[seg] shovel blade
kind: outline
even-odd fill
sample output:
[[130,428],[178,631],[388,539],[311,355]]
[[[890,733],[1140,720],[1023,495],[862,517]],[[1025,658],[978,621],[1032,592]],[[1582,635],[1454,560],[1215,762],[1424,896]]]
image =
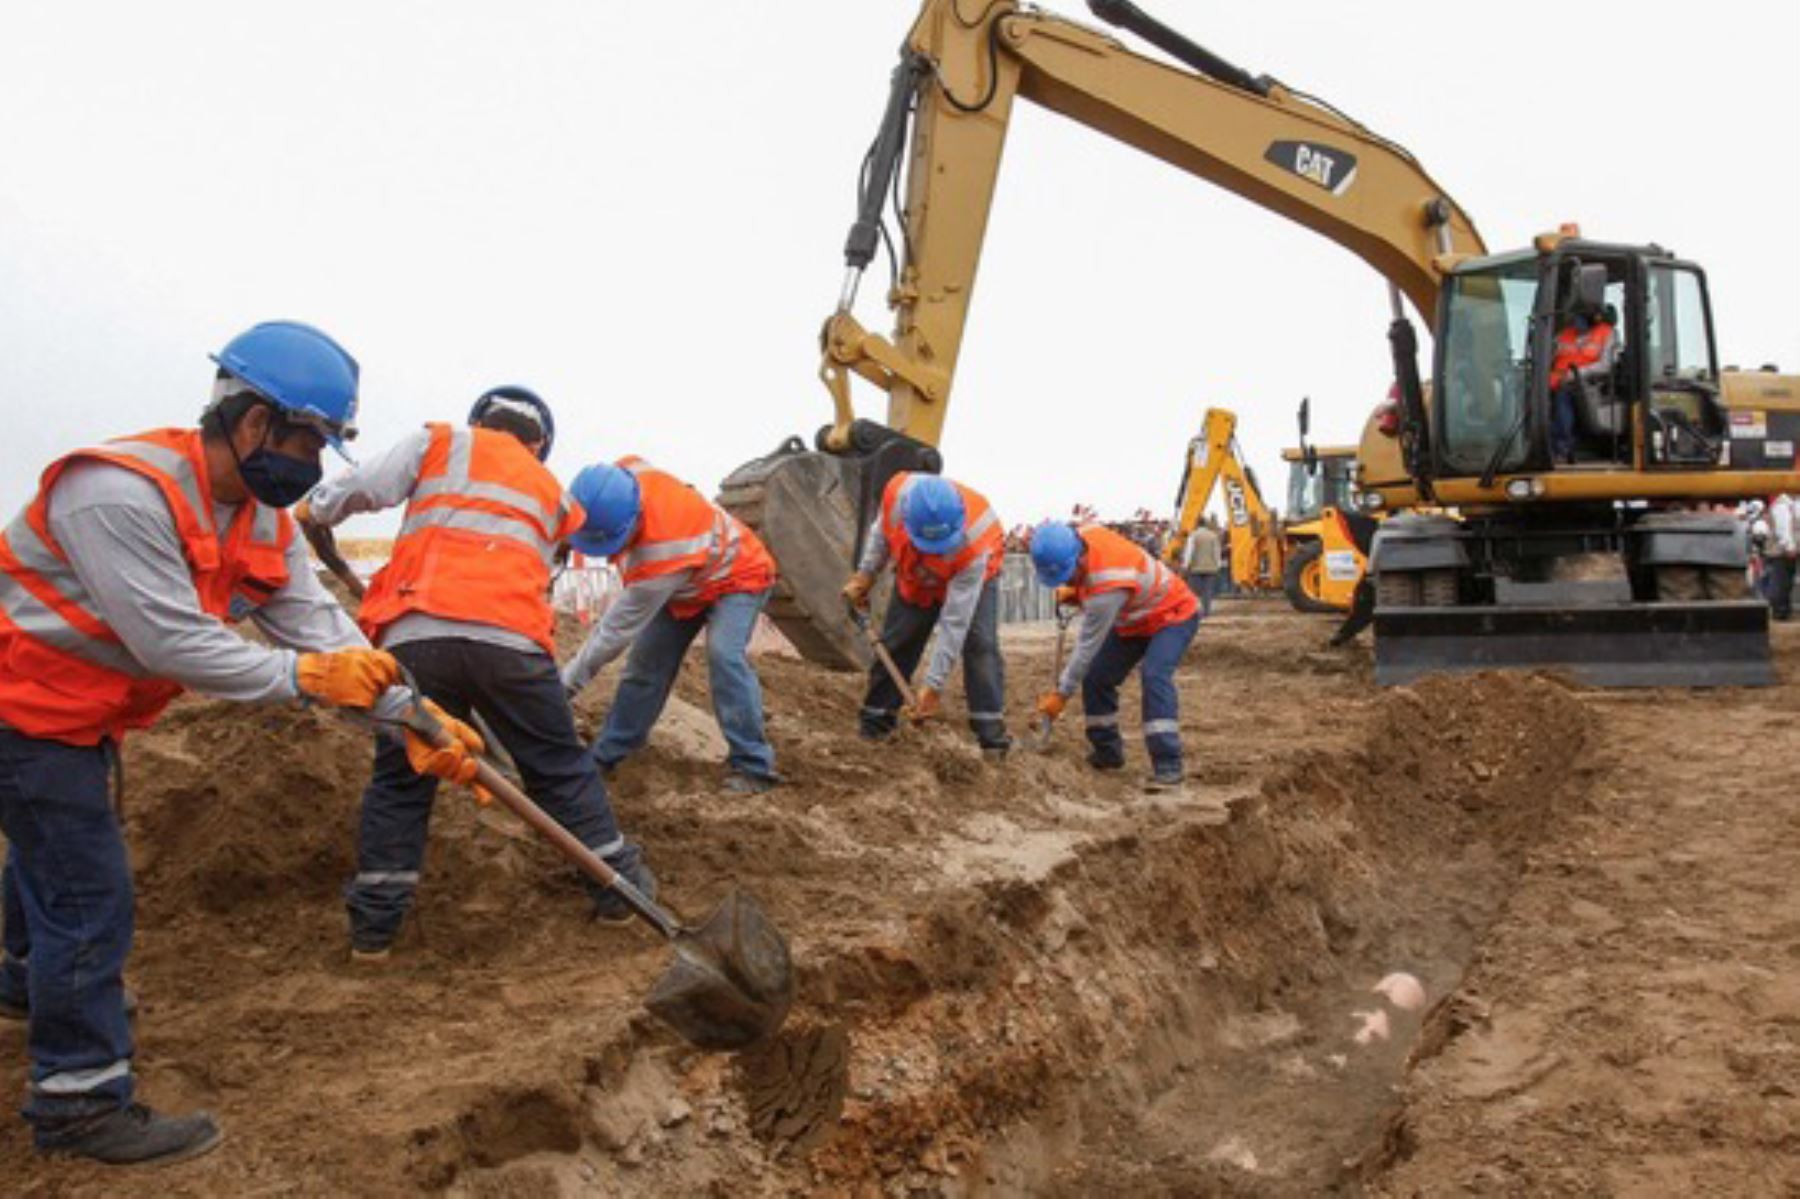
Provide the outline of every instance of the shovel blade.
[[675,956],[646,999],[647,1008],[695,1046],[710,1050],[742,1049],[770,1037],[781,1027],[793,998],[794,980],[787,942],[757,902],[741,891],[733,890],[697,929],[683,930],[674,940]]

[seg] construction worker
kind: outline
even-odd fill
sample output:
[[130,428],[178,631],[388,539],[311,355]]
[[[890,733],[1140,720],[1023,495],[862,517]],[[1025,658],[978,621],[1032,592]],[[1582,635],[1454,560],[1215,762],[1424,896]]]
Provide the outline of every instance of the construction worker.
[[1595,299],[1604,285],[1604,267],[1586,267],[1582,270],[1599,272],[1598,282],[1591,278],[1584,283],[1591,294],[1576,302],[1566,324],[1557,332],[1549,380],[1553,401],[1552,449],[1557,462],[1574,462],[1578,388],[1584,385],[1598,385],[1610,379],[1620,348],[1610,310]]
[[[32,1080],[24,1110],[39,1151],[117,1164],[181,1159],[210,1150],[223,1135],[207,1112],[163,1116],[134,1101],[133,1041],[122,974],[133,940],[133,883],[110,783],[125,732],[150,726],[181,689],[242,702],[314,701],[352,709],[367,709],[402,676],[392,656],[372,649],[315,577],[286,511],[319,479],[321,450],[353,435],[359,367],[335,341],[305,324],[272,321],[237,336],[218,354],[214,390],[197,429],[158,429],[72,452],[43,471],[36,496],[0,535],[0,827],[9,846],[4,876],[5,956],[0,968],[0,1013],[27,1018]],[[414,738],[413,759],[453,774],[469,764],[463,741],[442,755]],[[252,618],[274,646],[252,643],[227,630],[226,621]]]
[[[998,580],[1004,561],[1003,529],[990,503],[974,489],[929,473],[899,472],[885,485],[878,517],[868,530],[862,560],[842,591],[847,603],[865,609],[876,578],[890,560],[894,565],[896,593],[887,607],[880,639],[904,677],[910,680],[935,629],[938,636],[909,718],[921,722],[941,717],[941,693],[956,662],[962,660],[969,723],[983,751],[1002,757],[1012,745],[1004,723],[1004,668],[998,644]],[[874,663],[860,715],[861,735],[877,740],[892,733],[903,697],[882,663]]]
[[1182,559],[1183,577],[1201,603],[1203,618],[1210,616],[1212,601],[1223,562],[1222,555],[1222,536],[1216,517],[1208,514],[1194,528],[1183,548]]
[[1046,522],[1034,532],[1030,553],[1041,583],[1059,589],[1059,599],[1080,605],[1085,609],[1076,644],[1056,689],[1041,696],[1036,709],[1045,720],[1057,720],[1078,685],[1082,691],[1090,765],[1102,770],[1122,768],[1126,760],[1118,724],[1118,687],[1141,661],[1143,733],[1154,771],[1147,784],[1155,791],[1179,786],[1184,776],[1174,672],[1199,625],[1198,602],[1188,586],[1162,563],[1125,538],[1101,526]]
[[1797,561],[1800,557],[1800,501],[1790,494],[1774,496],[1768,504],[1769,529],[1764,559],[1768,582],[1768,597],[1773,619],[1784,622],[1791,620]]
[[686,651],[704,627],[713,710],[729,748],[724,789],[743,794],[764,793],[780,781],[765,730],[760,682],[747,656],[750,642],[777,575],[774,560],[751,530],[685,483],[635,456],[585,467],[570,487],[586,511],[586,524],[570,538],[573,548],[590,556],[612,559],[625,586],[562,675],[571,698],[585,688],[604,666],[629,648],[630,654],[602,732],[591,747],[595,759],[608,772],[645,743],[664,708]]
[[[358,617],[365,632],[409,669],[422,691],[459,717],[476,712],[513,759],[527,794],[648,897],[656,887],[639,847],[622,836],[600,775],[580,742],[556,667],[549,590],[552,563],[558,544],[581,525],[583,513],[543,463],[554,442],[553,416],[541,397],[519,386],[493,388],[476,399],[465,428],[429,423],[385,452],[318,488],[299,512],[302,522],[329,529],[354,514],[407,505],[389,562],[372,579]],[[393,744],[378,739],[373,774],[363,798],[356,873],[346,890],[353,960],[376,961],[387,956],[415,897],[438,779],[418,772]],[[629,921],[632,911],[613,889],[587,884],[598,918],[612,922]]]

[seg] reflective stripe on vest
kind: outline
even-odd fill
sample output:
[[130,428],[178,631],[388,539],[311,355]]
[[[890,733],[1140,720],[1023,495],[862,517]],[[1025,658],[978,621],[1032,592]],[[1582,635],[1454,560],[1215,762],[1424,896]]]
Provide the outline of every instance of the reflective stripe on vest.
[[[443,474],[423,479],[415,486],[399,535],[403,537],[433,528],[457,529],[486,536],[502,537],[523,543],[547,565],[553,564],[556,541],[554,537],[567,503],[554,514],[535,498],[507,485],[471,478],[471,469],[474,435],[470,429],[451,430],[446,470]],[[455,506],[426,506],[420,502],[440,497],[484,500],[514,508],[535,519],[522,519],[475,508]]]
[[[694,558],[690,574],[670,599],[675,606],[708,603],[717,598],[738,565],[744,534],[736,519],[694,492],[693,498],[710,512],[711,525],[703,534],[657,541],[639,540],[619,556],[618,566],[627,584],[642,576],[647,567]],[[639,479],[645,506],[661,502],[662,489],[672,486],[693,490],[641,458],[627,457],[618,464]]]

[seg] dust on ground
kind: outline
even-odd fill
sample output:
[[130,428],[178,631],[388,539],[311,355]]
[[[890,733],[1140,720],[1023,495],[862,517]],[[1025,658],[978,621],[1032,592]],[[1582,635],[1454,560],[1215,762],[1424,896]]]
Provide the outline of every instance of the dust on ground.
[[[650,933],[591,924],[572,873],[508,814],[441,793],[417,918],[385,967],[349,966],[339,891],[351,870],[356,804],[370,764],[369,734],[329,714],[188,702],[128,746],[126,816],[139,882],[140,1077],[151,1103],[212,1108],[228,1129],[219,1152],[153,1175],[171,1193],[752,1194],[1432,1193],[1468,1187],[1506,1193],[1779,1190],[1799,1185],[1800,809],[1790,780],[1800,702],[1793,629],[1777,630],[1785,684],[1766,692],[1600,694],[1541,678],[1485,677],[1376,692],[1365,649],[1325,650],[1330,623],[1255,603],[1229,603],[1201,630],[1180,684],[1193,783],[1175,796],[1141,791],[1142,749],[1127,718],[1134,773],[1097,775],[1085,766],[1077,719],[1042,754],[985,763],[955,723],[871,746],[854,735],[859,681],[772,654],[759,659],[785,786],[763,797],[726,796],[700,661],[690,664],[653,746],[622,769],[612,791],[625,828],[645,843],[670,903],[692,917],[740,884],[791,934],[801,991],[789,1026],[774,1044],[738,1057],[691,1052],[637,1006],[667,957]],[[23,1124],[0,1120],[0,1158],[14,1192],[97,1195],[149,1177],[34,1159]],[[1015,732],[1050,674],[1052,635],[1032,627],[1005,634]],[[1404,1011],[1369,990],[1393,970],[1416,975],[1431,1003]],[[0,1089],[24,1090],[23,1028],[0,1025]],[[590,723],[610,696],[610,676],[579,704]]]

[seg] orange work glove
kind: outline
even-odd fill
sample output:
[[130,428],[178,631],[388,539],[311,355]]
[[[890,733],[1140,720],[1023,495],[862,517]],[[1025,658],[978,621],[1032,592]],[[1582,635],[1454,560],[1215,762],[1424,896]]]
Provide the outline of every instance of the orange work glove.
[[1038,700],[1036,710],[1047,721],[1053,721],[1060,717],[1066,706],[1067,698],[1057,691],[1050,691],[1042,694]]
[[1077,589],[1071,585],[1063,585],[1055,588],[1055,603],[1059,606],[1072,606],[1079,607],[1080,605]]
[[297,688],[304,697],[334,706],[364,709],[372,707],[384,692],[402,682],[402,671],[397,660],[385,651],[368,648],[352,648],[328,652],[301,653],[296,660],[295,679]]
[[[433,701],[424,699],[424,707],[443,727],[450,736],[450,743],[441,747],[430,743],[420,734],[409,727],[406,731],[406,751],[409,762],[416,772],[460,784],[471,784],[476,777],[478,765],[477,756],[485,750],[484,740],[473,727],[447,713]],[[492,798],[483,788],[475,787],[477,796],[484,803]]]
[[918,724],[941,718],[942,714],[941,697],[939,691],[933,688],[925,687],[917,691],[914,705],[906,710],[906,714],[913,723]]
[[874,577],[864,572],[858,570],[850,578],[840,591],[847,603],[860,610],[869,607],[869,595],[874,583]]

